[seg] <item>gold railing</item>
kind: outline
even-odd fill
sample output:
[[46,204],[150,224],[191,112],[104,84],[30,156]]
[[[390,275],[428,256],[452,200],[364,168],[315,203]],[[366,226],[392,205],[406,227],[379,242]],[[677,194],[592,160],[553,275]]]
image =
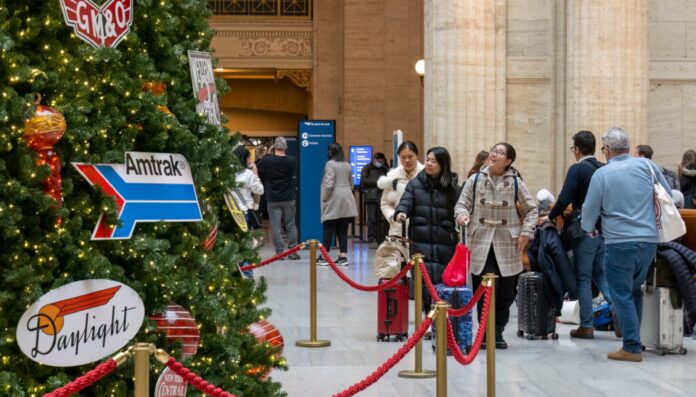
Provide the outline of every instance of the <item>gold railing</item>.
[[240,16],[263,17],[301,17],[311,19],[312,15],[312,0],[208,0],[209,7],[215,16]]

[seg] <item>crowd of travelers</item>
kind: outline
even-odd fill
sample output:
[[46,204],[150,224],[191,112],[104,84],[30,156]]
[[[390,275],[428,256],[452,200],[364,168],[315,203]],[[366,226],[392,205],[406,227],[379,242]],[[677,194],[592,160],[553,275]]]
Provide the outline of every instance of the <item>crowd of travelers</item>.
[[[450,153],[443,147],[429,148],[421,164],[418,146],[410,141],[403,142],[397,149],[398,166],[389,170],[387,159],[382,153],[376,153],[371,163],[362,170],[361,184],[367,209],[368,241],[379,241],[377,222],[387,221],[387,235],[401,235],[403,223],[407,226],[411,254],[422,253],[428,274],[434,283],[441,282],[444,269],[455,251],[458,229],[465,230],[471,255],[472,288],[478,288],[483,274],[492,273],[498,275],[496,293],[496,348],[508,348],[503,335],[517,291],[518,275],[524,271],[522,256],[532,239],[541,232],[574,236],[572,241],[553,248],[564,255],[571,268],[572,287],[565,288],[566,296],[579,300],[579,326],[569,333],[572,338],[593,339],[593,296],[599,291],[612,309],[615,334],[624,341],[621,349],[608,355],[609,360],[641,361],[640,323],[642,302],[642,285],[656,254],[658,234],[653,196],[654,182],[659,183],[670,193],[678,207],[696,208],[696,150],[687,150],[675,173],[652,162],[653,150],[649,145],[631,146],[628,135],[622,128],[611,128],[601,136],[600,159],[594,156],[598,145],[591,131],[580,131],[573,135],[570,150],[576,161],[568,170],[557,200],[547,190],[541,204],[530,192],[521,174],[513,165],[517,157],[514,146],[504,141],[479,154],[461,185],[453,169]],[[276,138],[274,156],[267,156],[254,168],[242,152],[238,155],[243,164],[250,164],[239,176],[251,193],[265,192],[276,253],[286,249],[281,238],[281,224],[285,224],[290,248],[298,243],[295,222],[295,198],[296,160],[285,154],[287,144],[284,138]],[[321,182],[321,217],[324,247],[331,247],[335,236],[339,247],[336,265],[348,266],[347,230],[358,211],[354,197],[351,170],[339,143],[332,143],[328,149],[328,158]],[[430,307],[428,292],[423,295],[424,307]],[[258,174],[264,185],[248,173]],[[246,208],[254,208],[249,199]],[[317,264],[327,265],[323,259]]]

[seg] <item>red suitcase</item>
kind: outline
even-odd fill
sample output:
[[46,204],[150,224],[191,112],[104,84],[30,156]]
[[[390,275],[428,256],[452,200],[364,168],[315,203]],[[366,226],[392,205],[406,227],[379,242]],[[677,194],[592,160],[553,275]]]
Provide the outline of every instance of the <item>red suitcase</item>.
[[[396,341],[401,341],[408,337],[409,310],[408,285],[405,277],[399,281],[393,287],[382,290],[378,292],[378,328],[377,341],[390,341],[392,335]],[[388,279],[380,279],[379,283],[382,284],[388,281]]]

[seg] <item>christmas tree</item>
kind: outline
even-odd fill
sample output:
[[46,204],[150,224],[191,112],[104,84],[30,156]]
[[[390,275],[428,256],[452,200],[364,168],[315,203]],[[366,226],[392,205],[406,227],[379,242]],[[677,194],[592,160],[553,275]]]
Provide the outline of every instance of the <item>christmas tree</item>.
[[[236,140],[225,128],[211,124],[196,111],[187,54],[189,50],[209,52],[213,33],[208,24],[209,13],[206,0],[135,0],[130,31],[116,47],[94,47],[78,36],[64,19],[60,0],[0,0],[0,333],[0,395],[35,396],[53,390],[92,368],[94,364],[70,368],[56,368],[38,364],[21,353],[15,340],[17,323],[26,308],[48,291],[77,280],[110,279],[124,283],[137,291],[145,304],[146,315],[156,315],[172,302],[191,311],[199,325],[201,337],[197,354],[183,362],[203,378],[232,393],[247,396],[272,396],[282,394],[279,384],[263,380],[265,369],[285,366],[268,344],[259,344],[248,332],[249,325],[271,314],[257,306],[264,302],[265,283],[241,278],[237,269],[238,262],[258,259],[249,235],[239,230],[224,207],[223,188],[234,186],[234,175],[240,166],[231,153]],[[127,151],[178,153],[187,158],[206,220],[186,223],[138,223],[131,239],[91,241],[92,232],[102,212],[109,224],[119,224],[116,202],[99,189],[91,187],[70,164],[74,162],[119,164]],[[36,98],[40,95],[41,103],[65,115],[66,131],[45,160],[32,147],[28,121],[38,118]],[[128,363],[85,391],[81,395],[108,396],[132,396],[132,367]],[[177,356],[181,344],[170,345],[154,321],[146,319],[135,341],[151,342]],[[219,231],[212,251],[201,246],[215,224]],[[61,164],[62,189],[57,187],[52,170]],[[105,3],[124,0],[91,0],[98,7]],[[217,81],[218,93],[226,90],[224,81]],[[156,382],[157,371],[151,371],[151,386]]]

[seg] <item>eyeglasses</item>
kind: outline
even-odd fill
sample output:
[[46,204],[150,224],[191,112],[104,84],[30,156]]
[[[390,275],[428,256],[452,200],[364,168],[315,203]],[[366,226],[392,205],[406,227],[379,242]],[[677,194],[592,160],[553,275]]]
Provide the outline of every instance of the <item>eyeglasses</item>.
[[570,148],[569,148],[571,152],[573,152],[578,148],[574,146],[570,146]]
[[489,150],[489,155],[503,156],[507,154],[505,151],[499,149],[495,149],[493,148]]
[[605,145],[601,147],[600,150],[601,151],[605,149],[608,149],[609,148],[608,145]]

